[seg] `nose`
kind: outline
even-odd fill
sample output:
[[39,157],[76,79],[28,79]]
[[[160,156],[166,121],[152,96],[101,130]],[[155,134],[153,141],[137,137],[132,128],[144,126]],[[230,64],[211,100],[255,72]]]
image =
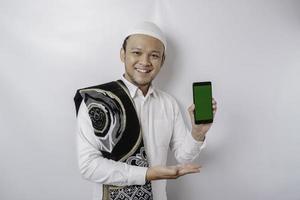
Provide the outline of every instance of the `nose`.
[[139,63],[143,65],[143,66],[147,66],[151,64],[150,63],[149,56],[146,54],[145,54],[141,56],[140,59]]

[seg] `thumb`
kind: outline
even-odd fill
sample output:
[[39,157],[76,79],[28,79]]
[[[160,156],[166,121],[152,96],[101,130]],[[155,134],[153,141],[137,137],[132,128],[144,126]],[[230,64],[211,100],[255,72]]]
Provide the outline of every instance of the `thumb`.
[[194,123],[194,112],[195,106],[193,103],[188,109],[189,114],[192,122],[193,125]]

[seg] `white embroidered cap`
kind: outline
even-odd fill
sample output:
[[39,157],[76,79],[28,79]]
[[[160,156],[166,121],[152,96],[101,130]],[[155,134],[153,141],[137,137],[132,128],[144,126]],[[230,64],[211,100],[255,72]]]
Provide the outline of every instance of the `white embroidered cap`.
[[124,38],[125,38],[131,35],[136,34],[142,34],[151,36],[161,41],[163,44],[165,48],[165,52],[166,50],[167,44],[165,35],[164,34],[159,27],[155,24],[151,22],[147,21],[142,21],[144,22],[139,23],[127,32]]

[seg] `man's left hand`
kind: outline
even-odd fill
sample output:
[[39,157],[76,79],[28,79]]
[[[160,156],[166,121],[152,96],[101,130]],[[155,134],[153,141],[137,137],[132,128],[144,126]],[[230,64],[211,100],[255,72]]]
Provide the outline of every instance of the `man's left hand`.
[[[194,112],[195,106],[193,103],[188,109],[188,113],[189,112],[192,124],[192,135],[195,140],[200,141],[204,141],[206,134],[212,125],[212,123],[204,124],[195,124],[194,116]],[[217,103],[213,98],[212,100],[213,118],[214,118],[217,108]]]

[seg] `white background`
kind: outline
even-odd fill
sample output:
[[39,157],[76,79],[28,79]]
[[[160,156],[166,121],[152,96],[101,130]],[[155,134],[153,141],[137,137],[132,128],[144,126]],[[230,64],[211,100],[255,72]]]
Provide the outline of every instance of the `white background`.
[[[300,93],[300,1],[285,0],[262,1],[230,0],[195,1],[163,0],[158,1],[135,0],[128,1],[122,0],[0,0],[0,160],[0,200],[7,200],[71,200],[91,199],[92,188],[90,183],[81,179],[77,165],[75,136],[76,132],[76,123],[73,97],[77,88],[98,84],[117,79],[122,75],[124,68],[119,58],[119,51],[123,38],[121,34],[138,21],[151,20],[161,26],[168,38],[167,60],[155,82],[157,86],[174,95],[186,115],[186,109],[192,102],[192,82],[209,80],[213,81],[213,94],[218,103],[218,112],[213,126],[207,138],[207,147],[196,161],[203,166],[200,174],[187,176],[168,182],[168,195],[170,200],[196,199],[207,200],[254,200],[300,200],[300,194],[300,115],[299,111]],[[173,164],[174,160],[171,155],[168,161]]]

